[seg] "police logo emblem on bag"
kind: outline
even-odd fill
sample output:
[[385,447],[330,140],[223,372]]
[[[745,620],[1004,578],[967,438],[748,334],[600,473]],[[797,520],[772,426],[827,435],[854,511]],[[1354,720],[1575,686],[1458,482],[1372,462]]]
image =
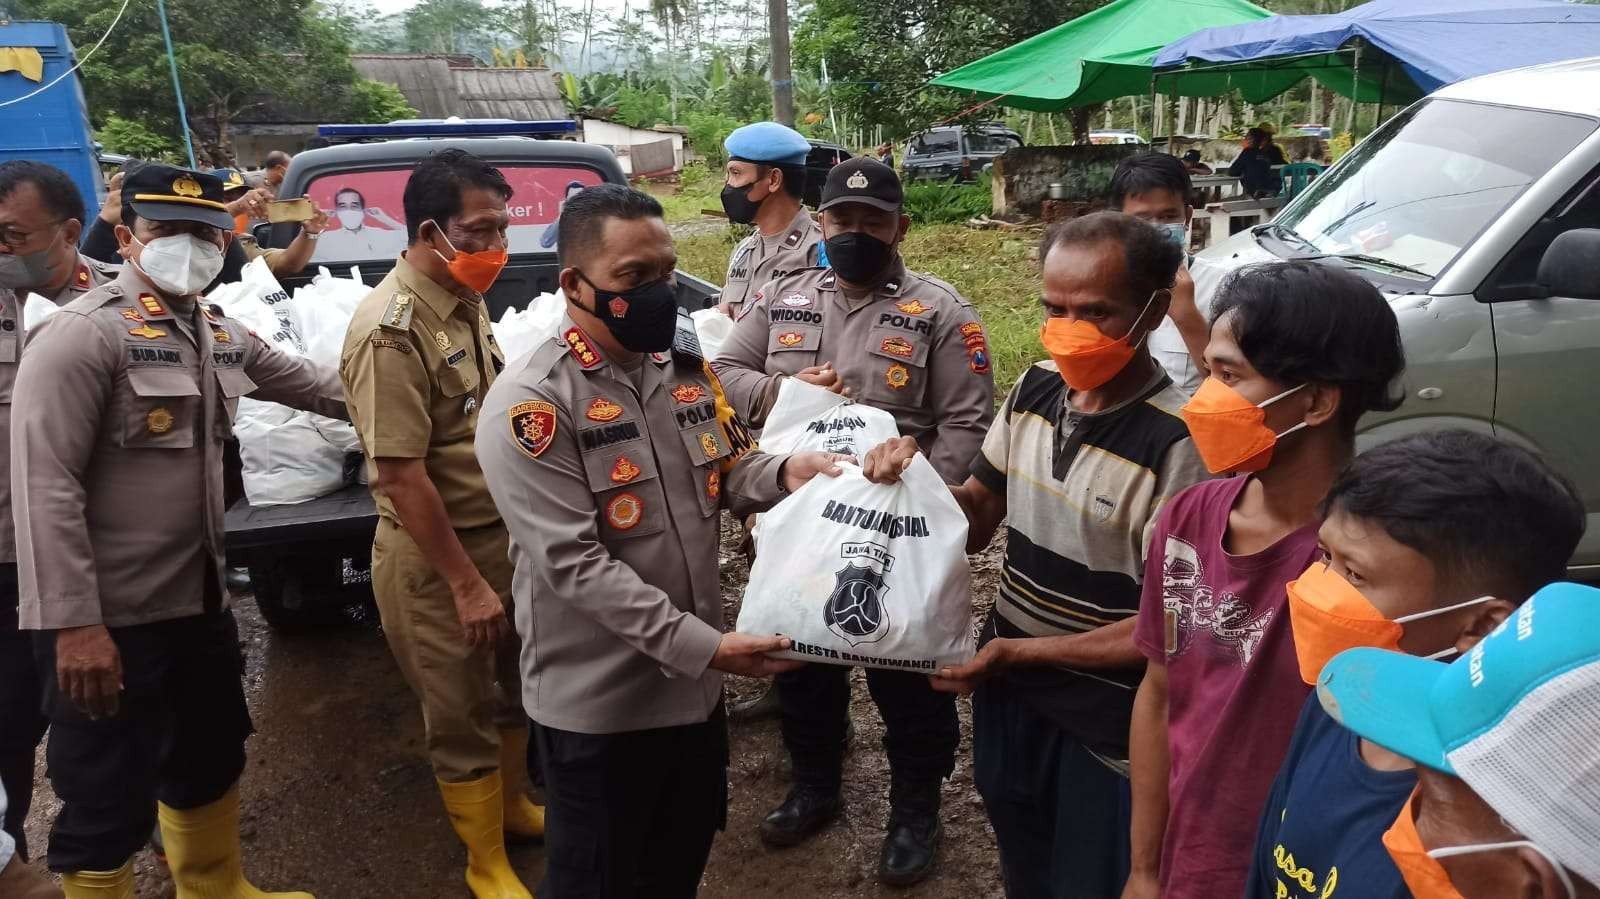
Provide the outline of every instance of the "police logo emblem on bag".
[[889,589],[883,583],[884,576],[892,566],[893,558],[874,543],[846,543],[840,549],[847,562],[837,573],[835,588],[823,607],[823,622],[830,631],[854,646],[881,640],[888,631],[888,615],[882,601],[883,594]]

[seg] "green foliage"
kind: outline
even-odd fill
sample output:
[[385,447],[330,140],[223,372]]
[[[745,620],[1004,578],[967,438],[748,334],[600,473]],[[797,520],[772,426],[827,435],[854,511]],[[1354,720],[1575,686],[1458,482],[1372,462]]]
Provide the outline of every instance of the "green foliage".
[[907,183],[905,187],[904,211],[914,222],[920,224],[957,223],[992,212],[991,176],[984,174],[975,184],[963,184],[952,181],[919,180]]
[[417,113],[397,87],[387,83],[363,78],[357,80],[352,89],[350,103],[345,118],[351,123],[385,123],[399,119],[415,118]]
[[180,147],[169,137],[152,131],[138,122],[110,115],[103,126],[95,131],[95,139],[101,143],[107,152],[126,155],[143,159],[176,160]]
[[669,110],[670,102],[668,96],[655,91],[626,84],[617,93],[615,120],[633,127],[647,128],[670,120]]
[[708,165],[720,168],[726,161],[723,142],[731,132],[742,124],[739,120],[720,112],[708,111],[693,111],[687,114],[685,122],[688,129],[688,140],[698,153],[706,159]]
[[422,0],[404,14],[403,31],[407,49],[413,52],[473,54],[486,61],[493,42],[493,31],[497,23],[495,14],[479,0]]

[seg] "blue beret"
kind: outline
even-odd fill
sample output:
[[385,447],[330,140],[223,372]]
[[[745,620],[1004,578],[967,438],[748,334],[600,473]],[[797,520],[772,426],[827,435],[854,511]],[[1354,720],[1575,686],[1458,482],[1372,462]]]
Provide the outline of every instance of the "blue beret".
[[795,130],[775,122],[766,121],[749,124],[734,130],[723,142],[729,157],[757,163],[785,165],[804,165],[811,148],[807,140]]

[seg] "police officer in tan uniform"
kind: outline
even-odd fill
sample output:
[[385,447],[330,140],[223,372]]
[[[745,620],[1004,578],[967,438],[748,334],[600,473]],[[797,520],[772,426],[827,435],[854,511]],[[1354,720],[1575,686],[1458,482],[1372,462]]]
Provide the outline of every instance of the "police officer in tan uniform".
[[[126,263],[115,281],[90,291],[53,314],[30,338],[14,385],[11,444],[22,628],[33,630],[50,725],[49,774],[63,805],[52,829],[48,856],[69,897],[133,897],[131,857],[146,841],[157,816],[179,898],[264,895],[244,881],[238,835],[240,778],[251,724],[241,684],[242,656],[224,582],[223,446],[240,398],[248,395],[342,418],[346,414],[335,372],[277,351],[236,322],[201,305],[198,294],[217,275],[232,229],[215,176],[152,163],[128,179],[118,238]],[[0,355],[14,355],[17,345],[8,334]]]
[[820,230],[802,204],[810,144],[797,131],[775,122],[755,122],[732,131],[723,144],[728,155],[721,201],[730,222],[751,225],[757,230],[738,245],[731,256],[719,307],[726,314],[737,317],[755,289],[763,283],[818,264]]
[[[993,417],[993,382],[984,329],[971,305],[946,283],[907,269],[896,250],[910,222],[901,212],[903,193],[894,171],[876,160],[859,158],[840,163],[829,172],[820,207],[829,269],[808,269],[765,284],[743,314],[712,364],[737,412],[763,424],[783,377],[799,377],[893,413],[902,436],[912,437],[946,481],[962,481]],[[951,772],[959,735],[954,702],[915,673],[868,669],[865,678],[887,726],[886,746],[892,774],[889,830],[880,859],[879,879],[892,884],[916,883],[931,871],[937,846],[940,784]],[[763,821],[761,834],[770,845],[796,845],[837,817],[850,688],[845,667],[810,665],[775,679],[783,714],[783,734],[794,764],[795,782],[788,798]]]
[[0,162],[0,456],[6,469],[0,477],[0,723],[0,781],[10,799],[4,818],[4,830],[14,838],[22,858],[29,856],[23,826],[31,804],[36,749],[46,730],[46,720],[39,706],[41,685],[33,657],[31,639],[17,627],[18,594],[9,479],[9,419],[11,394],[24,333],[22,309],[27,295],[33,292],[61,306],[116,277],[117,266],[80,256],[77,249],[87,211],[75,184],[58,168],[31,161]]
[[835,457],[813,452],[778,458],[758,452],[700,357],[673,346],[677,309],[671,280],[676,258],[658,202],[619,184],[587,188],[568,200],[559,219],[560,286],[569,302],[558,332],[512,365],[489,391],[478,428],[477,449],[486,479],[512,536],[524,706],[534,721],[545,775],[548,821],[546,878],[537,892],[542,899],[581,897],[691,897],[697,890],[713,836],[725,821],[727,746],[720,671],[762,676],[798,664],[769,660],[764,653],[788,647],[785,638],[724,633],[718,568],[719,510],[757,511],[821,472],[836,473]]
[[506,858],[504,835],[534,840],[543,837],[543,811],[526,797],[527,721],[517,703],[517,645],[509,617],[511,578],[507,532],[488,492],[472,446],[481,401],[505,362],[491,332],[483,299],[506,261],[507,203],[513,192],[499,170],[465,151],[445,149],[416,164],[402,195],[410,243],[389,275],[356,309],[344,343],[340,366],[352,417],[368,459],[369,479],[380,516],[373,548],[373,588],[391,651],[422,705],[429,756],[449,817],[469,853],[466,881],[479,899],[529,896]]

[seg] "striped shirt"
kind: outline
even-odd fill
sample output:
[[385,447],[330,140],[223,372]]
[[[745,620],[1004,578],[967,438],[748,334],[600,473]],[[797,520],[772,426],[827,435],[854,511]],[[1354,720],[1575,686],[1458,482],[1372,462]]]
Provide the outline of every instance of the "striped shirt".
[[[1008,517],[1007,543],[997,600],[981,640],[1082,633],[1138,614],[1146,550],[1159,510],[1170,496],[1208,477],[1178,411],[1187,398],[1161,369],[1129,401],[1096,413],[1082,413],[1067,405],[1067,389],[1052,360],[1033,365],[1013,388],[973,464],[973,476],[989,490],[1005,497]],[[1010,670],[990,683],[1017,691],[1021,698],[1097,754],[1125,760],[1132,703],[1142,673],[1138,668],[1090,670],[1053,667]]]

